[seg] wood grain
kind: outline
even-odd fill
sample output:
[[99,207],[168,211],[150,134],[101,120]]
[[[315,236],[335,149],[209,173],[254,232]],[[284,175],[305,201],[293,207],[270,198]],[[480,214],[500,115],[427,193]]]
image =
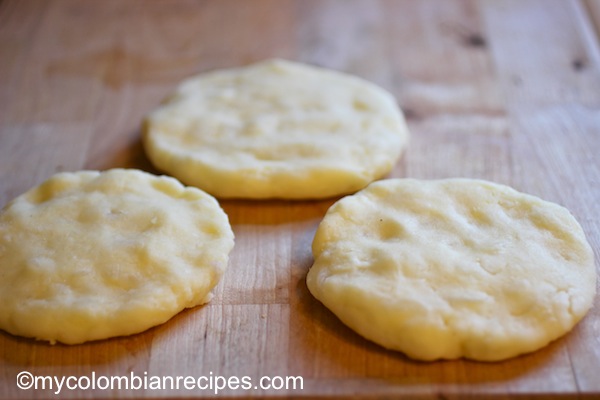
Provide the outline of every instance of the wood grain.
[[[0,205],[58,171],[128,167],[157,172],[146,159],[140,141],[140,122],[183,77],[210,69],[243,65],[269,57],[282,57],[346,71],[376,82],[393,93],[406,113],[412,135],[410,147],[389,176],[396,177],[439,178],[459,176],[493,180],[567,206],[581,223],[597,256],[600,260],[600,84],[599,9],[597,1],[560,0],[448,1],[372,0],[143,1],[5,0],[0,3]],[[265,396],[387,398],[405,397],[440,398],[537,396],[541,397],[600,397],[600,304],[567,336],[532,354],[497,363],[479,363],[465,360],[419,363],[365,341],[342,324],[308,293],[304,280],[312,261],[310,246],[316,226],[335,199],[316,201],[222,201],[237,237],[229,268],[209,305],[182,312],[163,325],[138,335],[75,346],[52,346],[0,333],[0,398],[161,397],[201,397],[215,394],[199,390],[92,390],[55,394],[50,390],[19,390],[15,376],[24,369],[38,375],[70,376],[113,375],[250,376],[256,383],[261,376],[303,376],[303,390],[223,390],[217,397],[258,397]]]

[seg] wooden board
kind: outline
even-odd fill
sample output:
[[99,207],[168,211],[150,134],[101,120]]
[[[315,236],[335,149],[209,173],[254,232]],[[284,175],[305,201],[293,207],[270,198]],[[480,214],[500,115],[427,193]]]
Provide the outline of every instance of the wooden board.
[[[441,178],[458,176],[493,180],[567,206],[581,223],[600,260],[600,48],[598,44],[598,2],[573,0],[443,1],[384,0],[132,1],[78,1],[0,1],[0,205],[58,171],[132,167],[154,172],[140,145],[140,121],[181,79],[200,71],[248,64],[268,57],[280,57],[326,66],[362,76],[390,90],[405,110],[412,135],[410,147],[390,177]],[[57,389],[20,390],[16,381],[19,371],[54,377],[131,376],[250,377],[255,385],[261,377],[302,376],[303,390],[221,390],[219,397],[281,396],[382,398],[399,396],[445,398],[488,395],[501,398],[520,395],[569,396],[600,395],[600,301],[572,333],[536,353],[497,363],[479,363],[466,360],[420,363],[367,342],[348,329],[310,295],[303,280],[312,262],[310,247],[315,228],[334,199],[319,201],[222,201],[237,238],[228,270],[209,305],[183,312],[165,324],[138,335],[76,346],[46,345],[0,333],[0,398],[159,397],[197,397],[214,395],[214,390],[91,389],[53,393]]]

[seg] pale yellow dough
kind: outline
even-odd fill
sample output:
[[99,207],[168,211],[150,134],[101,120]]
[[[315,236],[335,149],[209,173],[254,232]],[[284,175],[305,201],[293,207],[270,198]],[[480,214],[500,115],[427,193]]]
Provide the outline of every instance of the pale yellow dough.
[[163,105],[147,117],[143,139],[146,153],[155,166],[188,184],[197,186],[219,198],[276,198],[299,199],[321,198],[355,192],[391,170],[407,144],[408,134],[404,118],[392,95],[372,83],[347,74],[292,62],[274,59],[239,68],[209,72],[184,81]]
[[466,358],[485,361],[501,360],[539,349],[569,331],[592,306],[596,288],[596,273],[592,251],[579,224],[565,208],[501,185],[479,180],[455,179],[432,181],[394,179],[374,183],[355,195],[343,198],[332,206],[317,230],[313,244],[314,264],[308,273],[307,284],[312,294],[350,327],[363,336],[387,348],[401,351],[413,358],[423,360]]
[[71,344],[137,333],[164,322],[185,308],[202,304],[210,300],[210,291],[218,282],[228,263],[228,255],[234,245],[234,237],[226,215],[213,197],[196,188],[185,187],[173,178],[155,176],[141,171],[116,169],[104,172],[88,171],[58,174],[10,202],[0,214],[0,328],[13,334],[51,342]]

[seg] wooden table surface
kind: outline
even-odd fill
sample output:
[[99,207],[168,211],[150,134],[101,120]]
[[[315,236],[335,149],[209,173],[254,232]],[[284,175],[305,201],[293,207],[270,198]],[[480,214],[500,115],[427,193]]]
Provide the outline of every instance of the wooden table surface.
[[[384,0],[129,1],[12,1],[0,1],[0,205],[59,171],[129,167],[155,172],[143,152],[140,140],[140,122],[183,77],[211,69],[238,66],[275,56],[320,65],[359,75],[391,90],[406,113],[412,136],[410,147],[389,176],[424,178],[466,177],[492,180],[567,206],[581,223],[600,261],[600,90],[599,3],[573,0],[445,1]],[[179,397],[214,396],[214,390],[91,389],[75,391],[50,389],[24,390],[17,388],[16,375],[23,370],[38,376],[75,377],[110,376],[248,376],[257,384],[260,377],[302,376],[303,390],[222,390],[217,396],[282,396],[382,398],[399,396],[445,398],[488,395],[501,398],[519,395],[600,396],[600,301],[571,333],[538,352],[495,364],[461,360],[420,363],[381,348],[354,334],[309,295],[304,280],[312,261],[310,246],[316,226],[335,199],[321,201],[222,201],[237,238],[230,265],[210,304],[182,312],[167,323],[138,335],[75,346],[52,346],[0,333],[0,398],[147,397]]]

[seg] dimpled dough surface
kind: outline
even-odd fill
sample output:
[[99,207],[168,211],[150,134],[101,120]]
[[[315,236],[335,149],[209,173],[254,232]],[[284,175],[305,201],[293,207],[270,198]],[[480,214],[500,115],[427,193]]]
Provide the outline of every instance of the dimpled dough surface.
[[210,291],[218,281],[228,263],[228,255],[233,246],[233,235],[227,217],[213,197],[195,188],[186,188],[173,178],[159,177],[135,170],[111,170],[102,173],[91,171],[58,174],[10,202],[0,213],[0,328],[13,334],[47,341],[71,344],[140,332],[167,320],[184,308],[202,304],[210,300]]
[[311,293],[349,326],[364,337],[390,349],[398,350],[413,358],[424,360],[464,358],[486,361],[500,360],[539,349],[567,332],[582,318],[591,306],[595,295],[596,275],[592,251],[580,226],[565,208],[504,186],[484,181],[461,179],[430,181],[396,179],[373,183],[356,195],[343,198],[331,207],[317,230],[313,244],[314,263],[306,279]]
[[143,139],[146,152],[155,166],[188,184],[197,186],[219,198],[320,198],[355,192],[391,170],[407,143],[408,133],[403,116],[392,95],[375,85],[356,77],[320,68],[282,60],[268,60],[246,67],[209,72],[184,81],[170,98],[146,119]]

